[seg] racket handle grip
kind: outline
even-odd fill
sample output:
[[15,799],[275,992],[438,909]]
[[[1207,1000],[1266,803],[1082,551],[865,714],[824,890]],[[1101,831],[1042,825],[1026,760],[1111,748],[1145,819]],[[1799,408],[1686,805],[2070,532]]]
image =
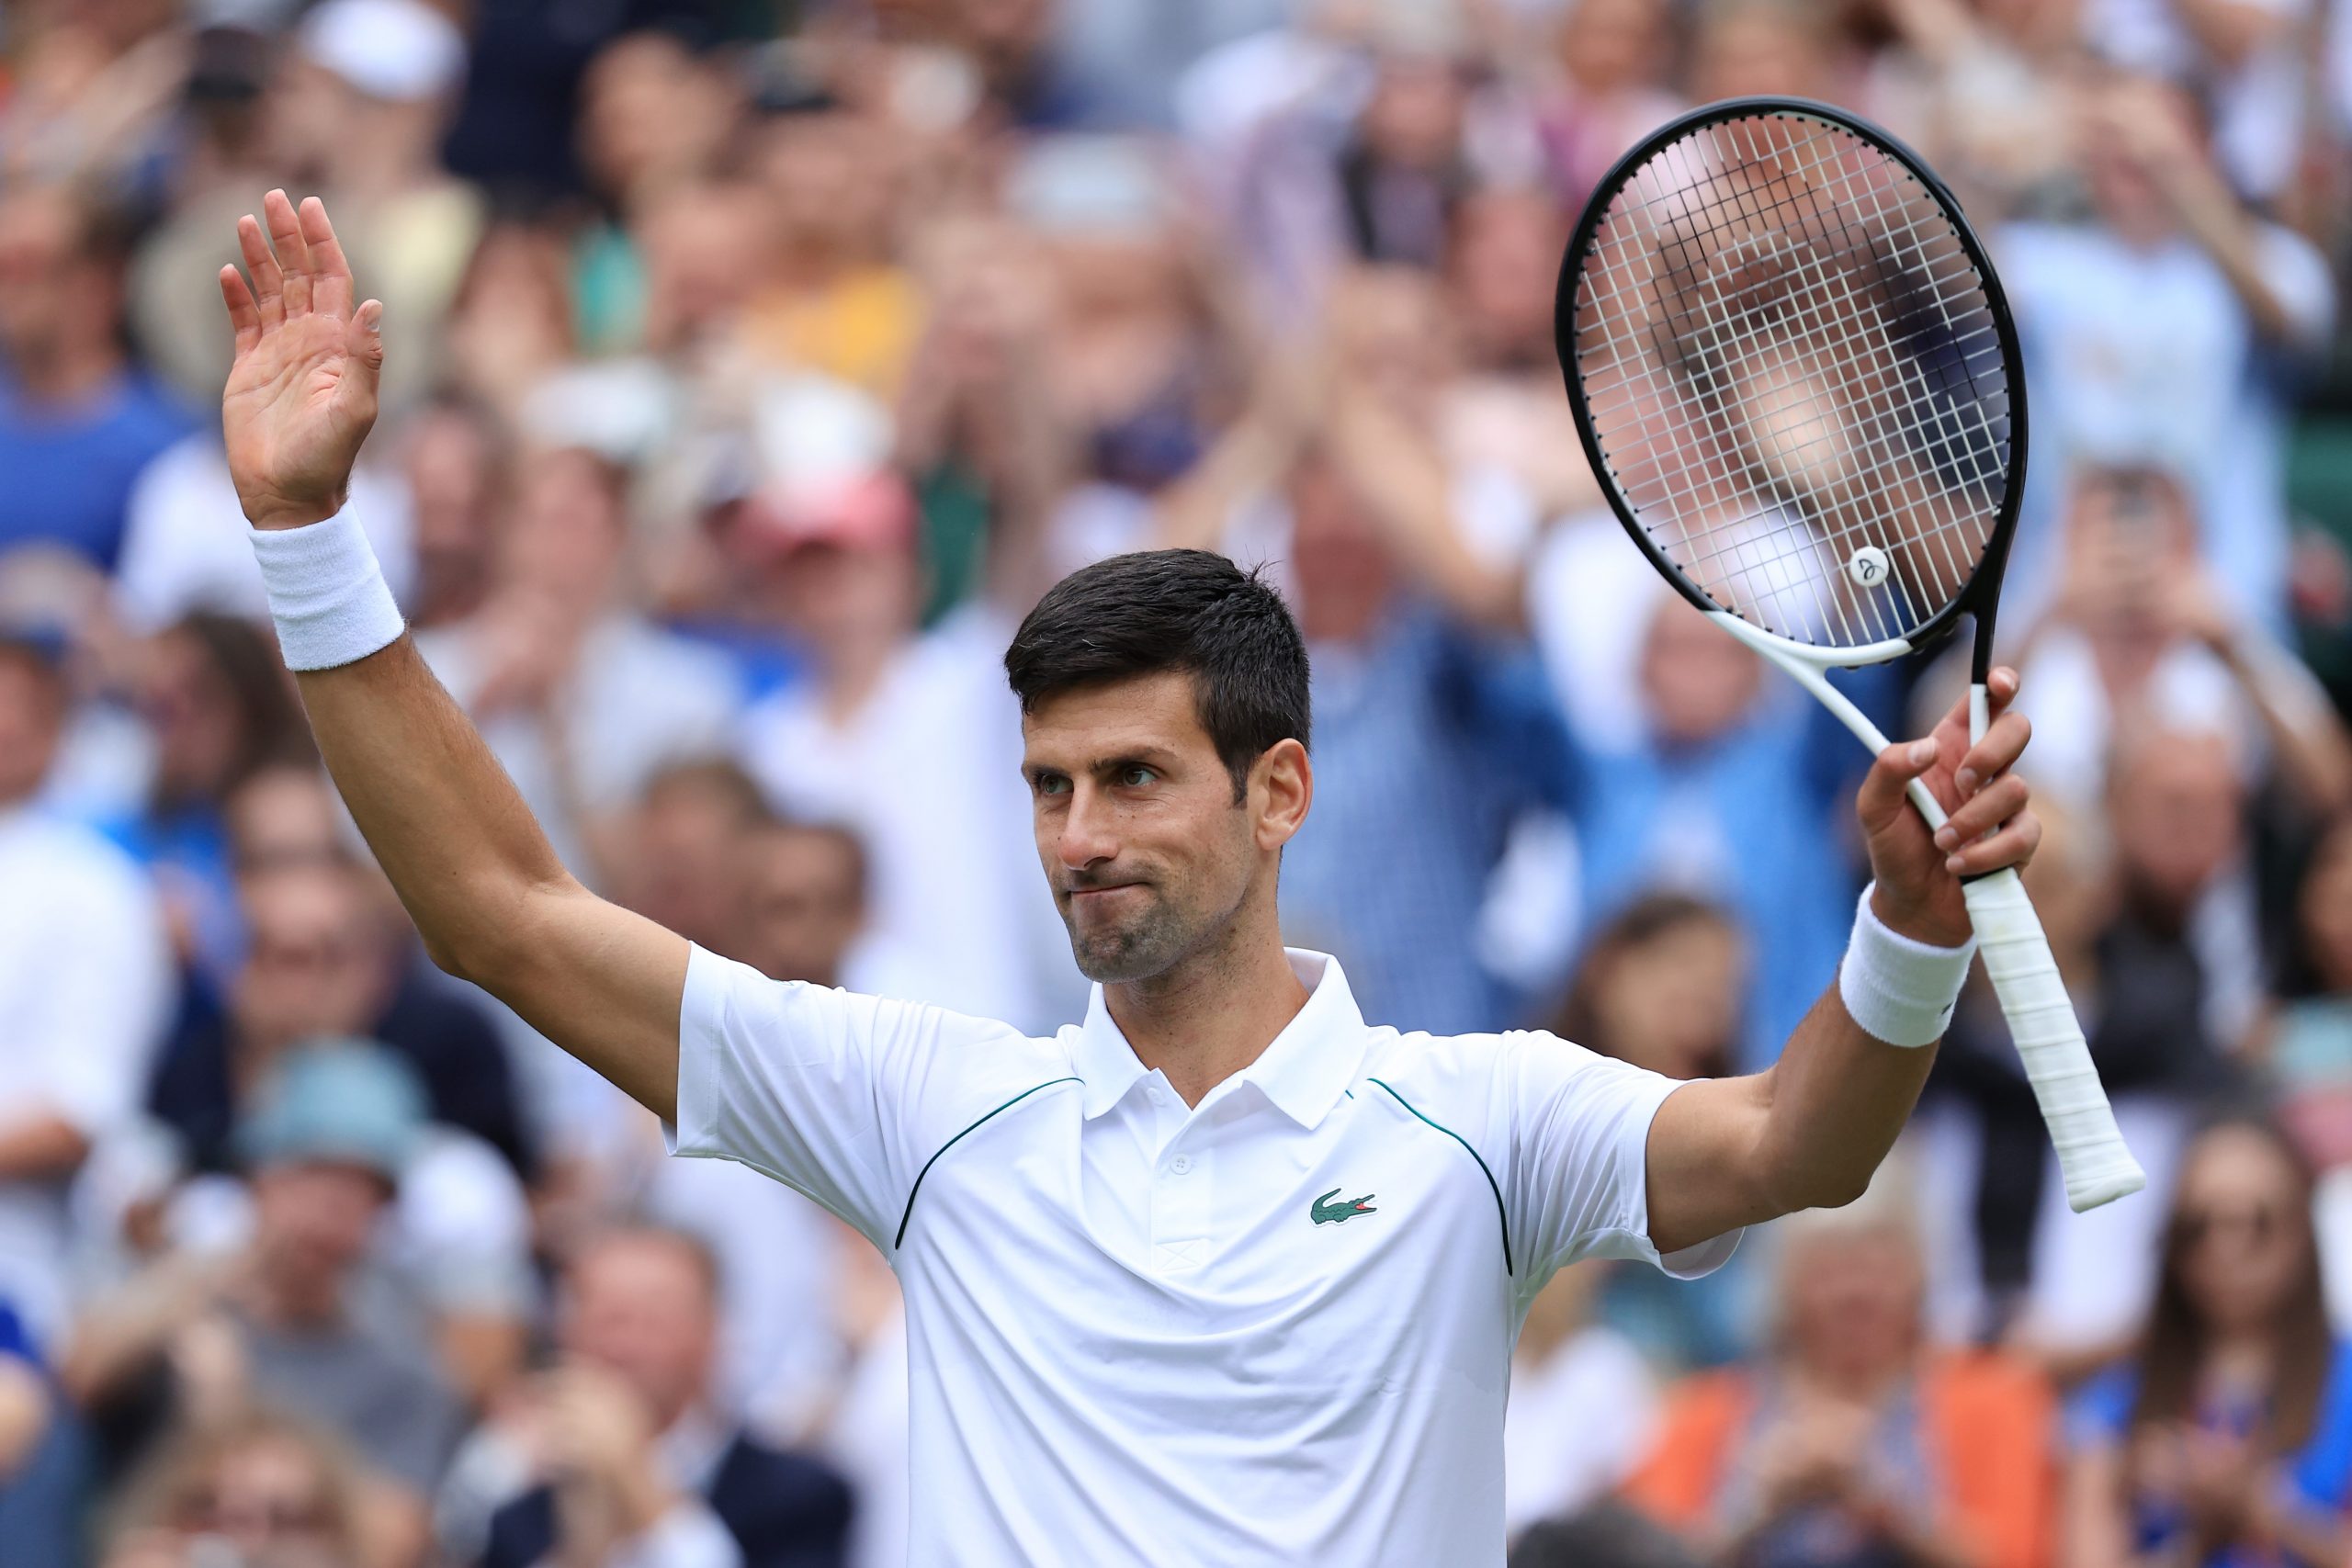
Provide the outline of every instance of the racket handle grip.
[[2124,1144],[2039,919],[2015,870],[2006,869],[1964,883],[1964,895],[1982,955],[2058,1156],[2069,1206],[2078,1213],[2143,1189],[2146,1177]]

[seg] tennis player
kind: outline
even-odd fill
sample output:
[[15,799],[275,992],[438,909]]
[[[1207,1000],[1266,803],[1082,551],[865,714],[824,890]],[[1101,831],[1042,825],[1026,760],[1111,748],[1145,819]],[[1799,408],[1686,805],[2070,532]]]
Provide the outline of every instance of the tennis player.
[[[1769,1071],[1680,1085],[1537,1032],[1433,1039],[1366,1021],[1338,963],[1282,945],[1275,898],[1281,852],[1312,806],[1307,664],[1297,627],[1275,593],[1218,556],[1184,550],[1117,557],[1065,579],[1027,616],[1005,659],[1020,704],[1037,852],[1081,970],[1097,982],[1085,1021],[1046,1039],[937,1010],[768,979],[592,895],[567,873],[478,736],[416,654],[345,497],[376,408],[381,307],[361,303],[322,206],[272,191],[220,278],[237,348],[223,408],[227,452],[281,636],[328,768],[439,964],[482,986],[671,1124],[677,1153],[739,1159],[807,1193],[869,1237],[902,1280],[910,1338],[912,1560],[916,1564],[1497,1564],[1503,1560],[1501,1433],[1512,1341],[1532,1298],[1564,1263],[1611,1256],[1694,1275],[1721,1264],[1747,1224],[1859,1195],[1912,1108],[1971,954],[1960,877],[2027,860],[2039,834],[2012,767],[2028,727],[2005,711],[1972,750],[1962,712],[1876,760],[1856,801],[1873,873],[1839,974]],[[1950,839],[1932,841],[1903,792],[1920,776],[1951,810]]]

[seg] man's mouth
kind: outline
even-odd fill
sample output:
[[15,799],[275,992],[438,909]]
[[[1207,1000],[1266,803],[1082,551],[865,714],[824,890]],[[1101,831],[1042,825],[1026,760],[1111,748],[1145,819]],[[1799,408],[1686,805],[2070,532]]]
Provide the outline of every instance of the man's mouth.
[[1098,899],[1107,896],[1142,887],[1145,884],[1138,882],[1123,883],[1068,888],[1068,896],[1073,903],[1085,900]]

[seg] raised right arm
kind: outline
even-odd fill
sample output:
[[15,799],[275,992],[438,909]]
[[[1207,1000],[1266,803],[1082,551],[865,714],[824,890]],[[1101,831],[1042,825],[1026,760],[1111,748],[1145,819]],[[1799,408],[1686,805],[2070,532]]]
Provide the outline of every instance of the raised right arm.
[[[297,672],[302,698],[325,763],[355,819],[439,965],[490,990],[542,1032],[667,1121],[675,1117],[680,1010],[690,947],[683,938],[593,895],[564,870],[521,797],[471,725],[404,636],[339,666]],[[352,276],[322,204],[311,197],[298,212],[283,192],[272,191],[263,204],[269,234],[250,216],[238,230],[251,284],[232,266],[220,276],[237,349],[222,407],[228,460],[246,516],[258,530],[293,529],[322,522],[342,508],[353,463],[374,419],[382,350],[376,301],[355,307]]]

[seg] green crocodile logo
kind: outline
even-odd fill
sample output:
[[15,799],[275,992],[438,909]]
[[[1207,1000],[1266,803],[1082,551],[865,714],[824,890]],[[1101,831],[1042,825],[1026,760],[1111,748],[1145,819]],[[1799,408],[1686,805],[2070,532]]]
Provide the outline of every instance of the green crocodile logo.
[[1341,1223],[1356,1215],[1374,1213],[1379,1212],[1371,1206],[1372,1194],[1335,1202],[1331,1201],[1342,1189],[1334,1188],[1315,1201],[1309,1211],[1313,1224]]

